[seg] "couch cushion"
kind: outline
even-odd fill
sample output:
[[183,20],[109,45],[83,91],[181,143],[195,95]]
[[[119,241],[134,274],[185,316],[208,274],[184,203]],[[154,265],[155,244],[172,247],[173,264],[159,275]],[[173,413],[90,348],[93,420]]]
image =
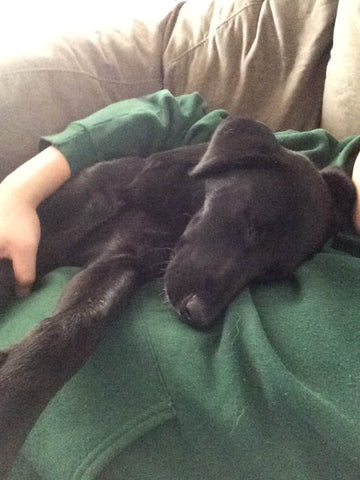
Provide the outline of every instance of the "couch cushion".
[[[116,9],[113,1],[111,11],[102,2],[98,8],[88,6],[88,16],[82,20],[86,23],[81,27],[61,25],[51,34],[47,31],[34,40],[34,30],[42,28],[43,18],[20,36],[15,31],[13,42],[10,35],[0,46],[0,179],[20,164],[38,151],[39,136],[55,133],[65,128],[70,122],[81,118],[113,102],[127,98],[140,96],[160,89],[162,85],[161,53],[164,30],[172,14],[168,0],[163,0],[149,10],[142,12],[128,7],[124,9],[121,5]],[[0,31],[0,41],[3,35]]]
[[359,80],[360,66],[360,58],[359,54],[360,44],[360,6],[359,2],[353,2],[346,0],[340,0],[338,10],[334,34],[334,42],[327,70],[325,85],[323,104],[322,126],[332,132],[336,137],[341,138],[360,132],[360,84]]
[[210,108],[224,108],[231,111],[245,114],[263,121],[276,130],[291,128],[300,129],[309,129],[319,126],[325,71],[331,45],[337,0],[305,0],[299,1],[277,0],[270,1],[256,0],[198,0],[184,3],[164,53],[164,87],[170,89],[174,95],[198,90],[207,100]]

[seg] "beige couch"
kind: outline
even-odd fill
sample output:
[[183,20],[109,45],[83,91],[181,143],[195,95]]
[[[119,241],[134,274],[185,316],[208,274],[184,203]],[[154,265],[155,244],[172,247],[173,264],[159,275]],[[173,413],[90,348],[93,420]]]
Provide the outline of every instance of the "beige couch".
[[98,26],[93,22],[75,33],[73,29],[32,45],[30,40],[0,58],[0,178],[37,151],[39,136],[61,130],[70,122],[116,101],[166,88],[175,94],[198,91],[204,96],[210,109],[219,107],[245,114],[265,122],[275,130],[294,129],[305,130],[321,127],[328,129],[338,138],[360,132],[360,84],[356,75],[360,70],[360,2],[353,0],[191,0],[177,4],[170,1],[147,13],[123,16],[120,2],[116,12],[102,11],[99,4]]

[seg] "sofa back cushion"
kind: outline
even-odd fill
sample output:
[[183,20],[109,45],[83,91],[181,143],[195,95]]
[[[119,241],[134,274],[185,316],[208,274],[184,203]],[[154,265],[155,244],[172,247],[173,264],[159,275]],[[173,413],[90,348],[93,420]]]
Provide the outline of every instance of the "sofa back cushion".
[[359,79],[360,67],[360,2],[340,0],[337,15],[334,32],[334,42],[327,70],[323,103],[322,126],[328,130],[339,139],[351,135],[360,133],[360,83]]
[[310,129],[319,126],[325,73],[331,46],[337,2],[332,0],[275,0],[271,1],[257,0],[200,0],[190,1],[182,6],[164,52],[164,87],[177,94],[199,91],[207,100],[210,108],[223,108],[262,120],[275,130],[293,129]]

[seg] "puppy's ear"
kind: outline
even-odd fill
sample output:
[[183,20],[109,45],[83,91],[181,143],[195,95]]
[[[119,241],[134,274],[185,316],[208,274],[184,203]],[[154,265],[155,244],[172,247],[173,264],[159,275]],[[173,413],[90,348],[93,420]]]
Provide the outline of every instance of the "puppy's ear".
[[191,170],[190,175],[199,177],[200,176],[225,171],[231,168],[254,168],[274,166],[274,161],[280,162],[277,158],[281,152],[281,148],[274,135],[265,125],[253,120],[241,117],[228,117],[216,129],[205,153],[198,164]]
[[357,196],[354,184],[341,168],[335,167],[326,167],[320,171],[320,172],[328,187],[333,201],[334,215],[334,229],[338,231],[351,225]]

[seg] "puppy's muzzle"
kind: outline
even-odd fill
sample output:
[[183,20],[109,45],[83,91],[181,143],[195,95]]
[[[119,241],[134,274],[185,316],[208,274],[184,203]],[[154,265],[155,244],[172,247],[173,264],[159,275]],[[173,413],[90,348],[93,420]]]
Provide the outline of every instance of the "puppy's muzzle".
[[184,322],[190,325],[201,329],[208,328],[213,322],[212,316],[204,302],[201,300],[197,294],[192,294],[187,297],[182,303],[179,309],[179,312]]

